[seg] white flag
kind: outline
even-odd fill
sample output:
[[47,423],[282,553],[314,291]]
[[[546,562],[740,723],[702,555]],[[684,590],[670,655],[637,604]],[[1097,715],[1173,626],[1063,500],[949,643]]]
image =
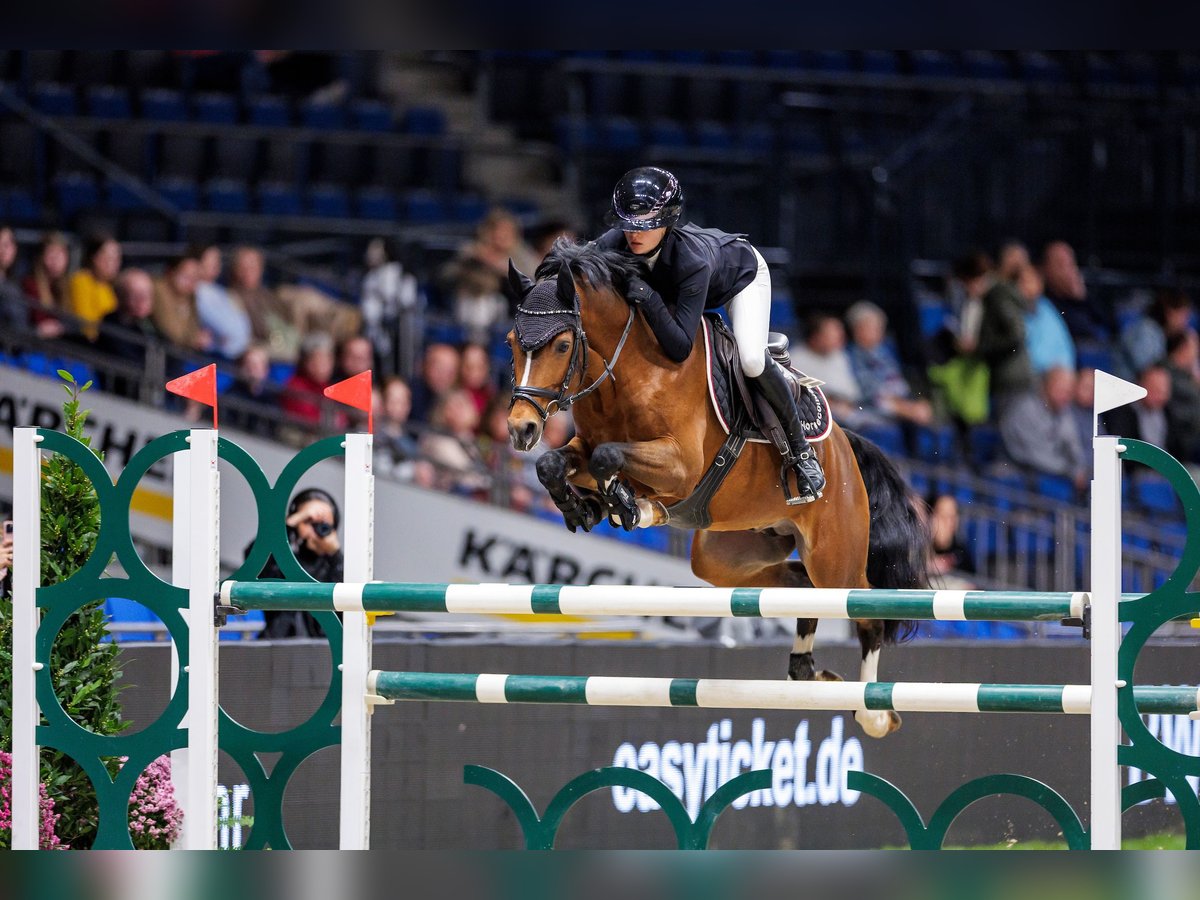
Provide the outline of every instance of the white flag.
[[1127,405],[1143,398],[1147,395],[1147,391],[1139,385],[1126,381],[1101,370],[1096,370],[1095,375],[1094,404],[1094,414],[1098,416],[1110,410]]

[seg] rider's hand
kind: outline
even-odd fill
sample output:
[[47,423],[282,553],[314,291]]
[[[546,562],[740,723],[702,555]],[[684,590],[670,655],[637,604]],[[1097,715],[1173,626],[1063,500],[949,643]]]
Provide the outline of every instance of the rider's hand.
[[635,306],[639,306],[653,294],[654,290],[641,278],[634,276],[629,279],[627,294],[627,298],[629,303]]

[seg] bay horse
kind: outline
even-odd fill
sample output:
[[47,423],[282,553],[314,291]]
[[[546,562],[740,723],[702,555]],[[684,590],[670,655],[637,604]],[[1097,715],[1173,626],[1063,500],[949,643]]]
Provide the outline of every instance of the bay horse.
[[[531,280],[510,265],[509,281],[520,301],[515,326],[508,336],[513,358],[514,392],[507,422],[514,449],[527,452],[539,442],[547,417],[570,406],[577,434],[569,443],[538,458],[537,474],[571,527],[591,528],[604,514],[628,527],[669,524],[670,507],[690,496],[727,439],[709,399],[705,355],[699,335],[695,351],[682,364],[670,362],[644,320],[624,298],[628,277],[643,272],[641,261],[626,253],[558,240]],[[877,446],[835,424],[826,439],[814,445],[828,480],[822,498],[801,506],[787,506],[780,485],[780,456],[772,444],[748,443],[708,505],[711,522],[694,533],[690,564],[696,577],[720,587],[925,588],[927,536],[924,520],[899,473]],[[862,653],[860,680],[877,681],[881,645],[909,638],[913,622],[855,620]],[[790,680],[842,680],[836,673],[815,669],[812,650],[817,619],[799,619],[787,670]],[[882,737],[901,726],[896,712],[860,710],[854,716],[869,736]]]

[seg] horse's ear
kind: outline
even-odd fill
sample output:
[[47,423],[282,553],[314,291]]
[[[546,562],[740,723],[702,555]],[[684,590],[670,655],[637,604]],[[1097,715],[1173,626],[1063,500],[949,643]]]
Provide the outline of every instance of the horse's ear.
[[517,297],[523,298],[533,286],[533,281],[526,276],[516,268],[511,258],[509,260],[508,279],[511,286]]
[[574,307],[575,287],[572,275],[568,266],[564,264],[560,267],[557,278],[557,294],[558,298],[564,307],[570,308]]

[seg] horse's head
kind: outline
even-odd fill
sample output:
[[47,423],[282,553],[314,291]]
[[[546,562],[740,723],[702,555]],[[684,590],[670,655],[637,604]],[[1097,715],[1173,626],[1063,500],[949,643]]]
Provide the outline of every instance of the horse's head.
[[513,361],[513,392],[508,419],[510,440],[517,451],[527,451],[537,444],[541,438],[546,418],[569,404],[569,392],[573,381],[582,381],[586,364],[586,339],[583,334],[579,304],[573,279],[568,265],[561,266],[556,276],[534,282],[515,268],[510,261],[509,282],[519,299],[514,328],[508,335]]

